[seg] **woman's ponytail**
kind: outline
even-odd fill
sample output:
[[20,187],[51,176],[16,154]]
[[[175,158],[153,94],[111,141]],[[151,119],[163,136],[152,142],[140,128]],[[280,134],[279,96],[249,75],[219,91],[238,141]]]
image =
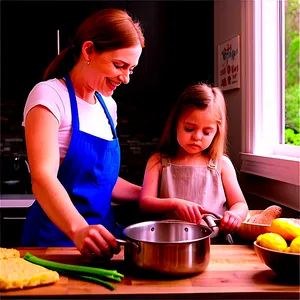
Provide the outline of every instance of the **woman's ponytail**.
[[77,59],[74,52],[74,47],[73,45],[61,51],[51,63],[46,70],[43,75],[43,80],[46,80],[54,78],[60,78],[64,76],[67,73],[71,71],[75,64]]

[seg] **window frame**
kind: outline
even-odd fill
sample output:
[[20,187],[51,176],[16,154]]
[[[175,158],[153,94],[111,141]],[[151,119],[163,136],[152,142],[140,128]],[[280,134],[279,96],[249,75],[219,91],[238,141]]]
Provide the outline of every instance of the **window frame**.
[[[285,119],[284,111],[285,105],[283,101],[285,92],[284,87],[284,72],[278,72],[278,70],[284,70],[285,66],[284,55],[284,29],[278,25],[284,26],[284,0],[269,1],[257,0],[255,1],[243,1],[242,6],[242,38],[241,42],[244,53],[243,61],[242,82],[244,88],[242,91],[242,112],[244,119],[242,130],[242,151],[240,154],[242,162],[241,168],[241,172],[252,174],[279,181],[295,185],[300,186],[300,147],[296,146],[280,144],[283,140],[284,134],[282,130]],[[276,86],[276,89],[269,88]]]

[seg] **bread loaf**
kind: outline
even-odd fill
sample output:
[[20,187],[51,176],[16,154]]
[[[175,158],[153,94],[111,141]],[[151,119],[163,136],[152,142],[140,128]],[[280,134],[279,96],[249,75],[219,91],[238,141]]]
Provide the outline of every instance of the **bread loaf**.
[[[252,223],[258,224],[271,225],[272,221],[275,219],[280,217],[282,212],[282,208],[276,205],[271,205],[259,214],[254,217],[256,218],[253,218]],[[250,223],[250,220],[249,221]]]
[[0,260],[5,259],[15,258],[19,258],[20,256],[20,252],[18,250],[11,248],[0,248]]
[[255,221],[259,215],[260,214],[256,214],[252,216],[251,216],[247,222],[250,223],[255,223]]
[[32,263],[27,261],[22,258],[11,258],[9,259],[4,259],[0,260],[0,290],[16,289],[21,288],[28,287],[32,287],[40,285],[48,284],[56,282],[59,280],[59,274],[55,271],[49,270],[41,266]]
[[22,258],[20,258],[20,253],[17,249],[9,248],[0,248],[0,290],[16,289],[18,288],[31,287],[46,284],[53,283],[59,280],[59,274],[56,272],[34,264],[25,260]]

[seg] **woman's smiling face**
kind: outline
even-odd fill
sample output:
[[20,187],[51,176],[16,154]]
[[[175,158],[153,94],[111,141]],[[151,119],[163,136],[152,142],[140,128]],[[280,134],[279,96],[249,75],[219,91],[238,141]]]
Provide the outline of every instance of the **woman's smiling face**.
[[100,54],[94,51],[90,56],[90,63],[88,67],[87,82],[89,86],[93,89],[98,91],[104,96],[108,97],[112,95],[114,90],[122,83],[127,84],[130,79],[130,74],[132,74],[133,70],[138,64],[140,56],[142,52],[142,48],[139,44],[137,46],[115,50],[106,51]]

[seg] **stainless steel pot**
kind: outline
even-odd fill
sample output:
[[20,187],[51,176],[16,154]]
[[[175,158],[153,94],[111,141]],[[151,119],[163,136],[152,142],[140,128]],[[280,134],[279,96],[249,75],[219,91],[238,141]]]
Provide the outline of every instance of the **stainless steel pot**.
[[125,261],[139,268],[146,270],[175,275],[188,275],[200,273],[206,269],[210,260],[210,237],[213,231],[208,226],[189,223],[183,221],[171,220],[165,220],[163,221],[151,221],[134,224],[127,227],[123,230],[124,240],[118,240],[121,244],[125,246]]

